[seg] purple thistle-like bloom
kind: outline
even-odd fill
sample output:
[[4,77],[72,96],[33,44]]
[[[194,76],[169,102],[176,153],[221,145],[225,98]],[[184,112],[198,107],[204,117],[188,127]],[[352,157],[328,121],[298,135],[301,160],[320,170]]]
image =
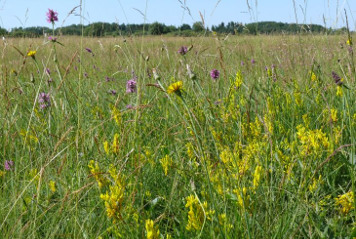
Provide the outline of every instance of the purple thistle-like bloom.
[[85,48],[85,50],[89,53],[93,54],[92,50],[89,48]]
[[251,59],[251,63],[254,64],[256,63],[255,59]]
[[131,104],[127,104],[129,105],[126,105],[126,109],[133,109],[134,108]]
[[188,52],[188,48],[186,46],[182,46],[178,51],[179,54],[184,55]]
[[51,73],[51,72],[49,68],[46,68],[46,72],[49,76]]
[[118,93],[114,90],[109,90],[109,93],[113,95],[116,95]]
[[105,78],[106,83],[107,81],[108,83],[111,79],[107,76]]
[[126,92],[129,93],[136,93],[137,89],[137,81],[136,83],[135,79],[130,79],[132,80],[128,80],[126,84]]
[[211,70],[210,75],[213,80],[214,80],[218,79],[220,75],[220,71],[216,69],[212,69],[214,70]]
[[12,167],[14,166],[14,162],[11,160],[6,160],[4,164],[4,169],[7,171],[9,171],[13,169]]
[[43,92],[42,91],[39,95],[39,97],[38,102],[41,103],[40,106],[41,109],[44,109],[50,107],[51,104],[50,99],[50,95],[48,92],[47,94]]
[[55,37],[49,36],[48,39],[49,41],[56,42],[57,40],[57,38]]
[[244,66],[244,61],[241,61],[241,66]]
[[342,85],[343,84],[342,79],[336,72],[332,71],[332,76],[334,80],[337,85]]
[[53,9],[48,9],[48,12],[46,13],[47,17],[47,22],[50,23],[54,24],[55,21],[58,21],[58,13],[52,10]]

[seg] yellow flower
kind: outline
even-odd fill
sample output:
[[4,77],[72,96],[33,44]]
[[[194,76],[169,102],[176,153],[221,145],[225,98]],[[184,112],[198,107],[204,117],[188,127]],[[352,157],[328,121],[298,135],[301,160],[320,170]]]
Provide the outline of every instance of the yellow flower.
[[354,193],[351,191],[342,195],[340,195],[336,198],[335,199],[335,205],[337,206],[341,206],[340,210],[342,213],[347,214],[354,209]]
[[343,91],[341,86],[337,86],[337,90],[336,95],[340,97],[343,96]]
[[104,177],[103,178],[103,173],[101,171],[98,163],[93,160],[91,160],[88,165],[88,166],[93,177],[94,177],[98,184],[99,188],[101,188],[107,184],[108,180]]
[[164,155],[166,156],[161,159],[160,158],[160,162],[164,171],[164,173],[167,177],[168,171],[168,169],[171,165],[172,167],[172,159],[173,158],[169,157],[169,155]]
[[108,156],[109,152],[110,154],[110,147],[108,141],[104,141],[103,146],[104,146],[104,150]]
[[145,221],[145,225],[147,236],[146,234],[147,238],[148,239],[158,239],[159,237],[159,231],[158,227],[154,227],[154,223],[153,220],[149,219]]
[[255,169],[253,183],[253,189],[256,189],[258,187],[260,180],[261,176],[262,168],[261,166],[257,166]]
[[349,38],[346,42],[347,45],[351,46],[352,44],[351,38],[350,40]]
[[56,185],[55,181],[52,181],[52,179],[49,183],[49,187],[52,192],[54,193],[56,190]]
[[1,170],[0,171],[0,177],[4,176],[6,172]]
[[29,57],[30,57],[34,58],[36,53],[36,51],[34,50],[32,50],[28,52],[27,55]]
[[175,93],[179,96],[181,95],[182,88],[183,86],[183,82],[181,81],[177,81],[179,82],[176,82],[172,84],[167,88],[167,92],[168,94]]

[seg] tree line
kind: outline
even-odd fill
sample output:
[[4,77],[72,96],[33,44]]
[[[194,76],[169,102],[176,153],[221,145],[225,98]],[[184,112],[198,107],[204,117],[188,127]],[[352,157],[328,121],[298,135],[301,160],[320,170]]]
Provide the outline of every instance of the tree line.
[[338,33],[345,32],[347,28],[342,28],[335,30],[315,24],[301,24],[274,22],[273,21],[259,22],[244,24],[230,21],[226,25],[223,21],[220,25],[213,25],[210,29],[205,27],[202,22],[196,22],[192,25],[184,24],[178,27],[171,25],[166,25],[162,23],[156,22],[149,24],[122,24],[98,22],[86,25],[77,24],[51,29],[47,27],[30,27],[24,28],[22,27],[14,28],[9,31],[0,27],[0,35],[4,36],[19,37],[39,37],[45,34],[52,35],[54,30],[55,35],[81,35],[94,37],[113,36],[117,36],[121,35],[125,36],[134,35],[166,35],[164,34],[175,36],[194,36],[214,32],[218,34],[250,34],[254,35],[261,34],[289,34],[312,33]]

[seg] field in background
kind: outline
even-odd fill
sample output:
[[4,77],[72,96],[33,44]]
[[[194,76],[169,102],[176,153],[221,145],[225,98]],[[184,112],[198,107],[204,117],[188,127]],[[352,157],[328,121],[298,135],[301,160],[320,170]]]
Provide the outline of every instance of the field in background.
[[[0,42],[0,118],[0,159],[0,230],[4,238],[281,238],[356,238],[355,210],[356,120],[355,70],[352,38],[346,35],[330,36],[322,35],[282,36],[220,36],[187,38],[171,37],[97,38],[62,37],[50,42],[47,38],[29,39],[8,39]],[[215,68],[220,74],[211,74]]]

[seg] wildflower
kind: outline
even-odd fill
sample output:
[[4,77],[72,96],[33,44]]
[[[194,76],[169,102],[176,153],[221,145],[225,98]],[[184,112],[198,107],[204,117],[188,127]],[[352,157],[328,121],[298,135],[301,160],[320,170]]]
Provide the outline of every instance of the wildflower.
[[6,173],[5,171],[0,170],[0,178],[4,176]]
[[107,81],[108,83],[111,79],[107,76],[105,78],[106,83]]
[[58,13],[52,10],[53,9],[48,9],[48,12],[46,13],[47,17],[47,22],[50,23],[54,24],[55,21],[58,21]]
[[241,84],[242,86],[243,81],[243,77],[241,73],[241,71],[238,71],[236,74],[234,85],[234,86],[236,89],[240,88]]
[[191,196],[186,197],[186,203],[185,208],[189,208],[188,217],[188,223],[186,227],[186,230],[190,231],[195,230],[201,230],[203,224],[206,219],[211,220],[211,216],[216,212],[213,210],[208,210],[208,205],[206,201],[201,204],[197,196],[193,195],[189,195]]
[[210,75],[213,80],[214,80],[218,79],[220,75],[220,71],[216,69],[212,69],[214,70],[211,70]]
[[116,95],[118,93],[114,90],[109,90],[109,94]]
[[332,71],[332,76],[336,84],[339,86],[343,84],[344,79],[339,76],[336,72]]
[[154,223],[153,220],[149,219],[145,221],[146,234],[147,238],[148,239],[158,239],[159,237],[159,231],[158,227],[154,227]]
[[255,64],[256,63],[255,59],[252,58],[251,60],[251,64]]
[[54,193],[55,191],[56,193],[56,185],[55,181],[50,180],[49,185],[50,190]]
[[182,89],[183,83],[182,81],[177,81],[179,82],[176,82],[170,85],[167,89],[167,93],[169,94],[174,93],[178,95],[179,96],[181,96]]
[[179,54],[184,55],[188,52],[188,48],[186,46],[182,46],[178,51]]
[[129,105],[126,105],[126,109],[133,109],[134,108],[131,104],[127,104]]
[[310,73],[310,77],[311,81],[315,82],[316,80],[317,82],[317,77],[315,73],[312,71]]
[[126,93],[136,93],[137,91],[137,81],[136,83],[135,79],[130,79],[132,80],[128,80],[126,84]]
[[343,90],[341,86],[337,86],[337,88],[336,95],[340,97],[343,96]]
[[114,136],[113,142],[112,144],[112,148],[111,148],[113,153],[116,154],[120,153],[119,152],[119,134],[116,133]]
[[244,61],[241,61],[241,66],[244,66]]
[[346,42],[346,43],[348,46],[352,46],[352,40],[350,39],[349,38]]
[[28,52],[27,55],[28,57],[32,57],[34,60],[35,58],[36,51],[34,50],[32,50]]
[[46,72],[49,76],[51,73],[51,72],[49,68],[46,68]]
[[125,189],[124,180],[118,173],[117,175],[116,169],[111,166],[110,165],[111,169],[109,171],[110,175],[112,176],[114,180],[114,184],[113,185],[109,187],[109,193],[107,190],[105,194],[101,194],[100,197],[105,203],[106,210],[107,214],[108,217],[113,219],[114,221],[115,222],[121,218],[121,214],[122,206],[124,199],[124,193]]
[[56,42],[57,40],[57,38],[55,37],[50,36],[49,35],[48,40],[52,42]]
[[39,94],[39,98],[38,102],[41,103],[40,106],[41,109],[44,109],[50,107],[51,103],[50,102],[50,97],[49,93],[45,94],[47,93],[42,92]]
[[86,71],[84,74],[85,79],[86,78],[88,77],[88,73]]
[[164,155],[166,156],[161,159],[160,158],[160,162],[164,171],[164,173],[167,177],[168,171],[168,167],[171,166],[172,166],[172,159],[173,158],[169,157],[169,155]]
[[93,177],[94,177],[98,184],[99,188],[101,188],[107,184],[108,180],[105,178],[104,178],[102,174],[98,163],[93,160],[91,160],[88,165],[88,166]]
[[342,195],[340,195],[336,198],[335,199],[335,204],[336,206],[340,206],[340,212],[347,214],[354,209],[354,192],[351,191]]
[[4,168],[6,171],[10,171],[14,169],[12,167],[14,166],[14,162],[11,160],[6,160],[4,164]]
[[110,154],[110,149],[108,141],[104,141],[103,146],[104,148],[104,150],[108,156],[109,152]]
[[92,54],[93,57],[94,55],[94,54],[90,48],[85,48],[85,49],[88,53]]
[[260,181],[262,168],[261,166],[257,166],[254,173],[253,183],[253,187],[255,190],[258,186]]

